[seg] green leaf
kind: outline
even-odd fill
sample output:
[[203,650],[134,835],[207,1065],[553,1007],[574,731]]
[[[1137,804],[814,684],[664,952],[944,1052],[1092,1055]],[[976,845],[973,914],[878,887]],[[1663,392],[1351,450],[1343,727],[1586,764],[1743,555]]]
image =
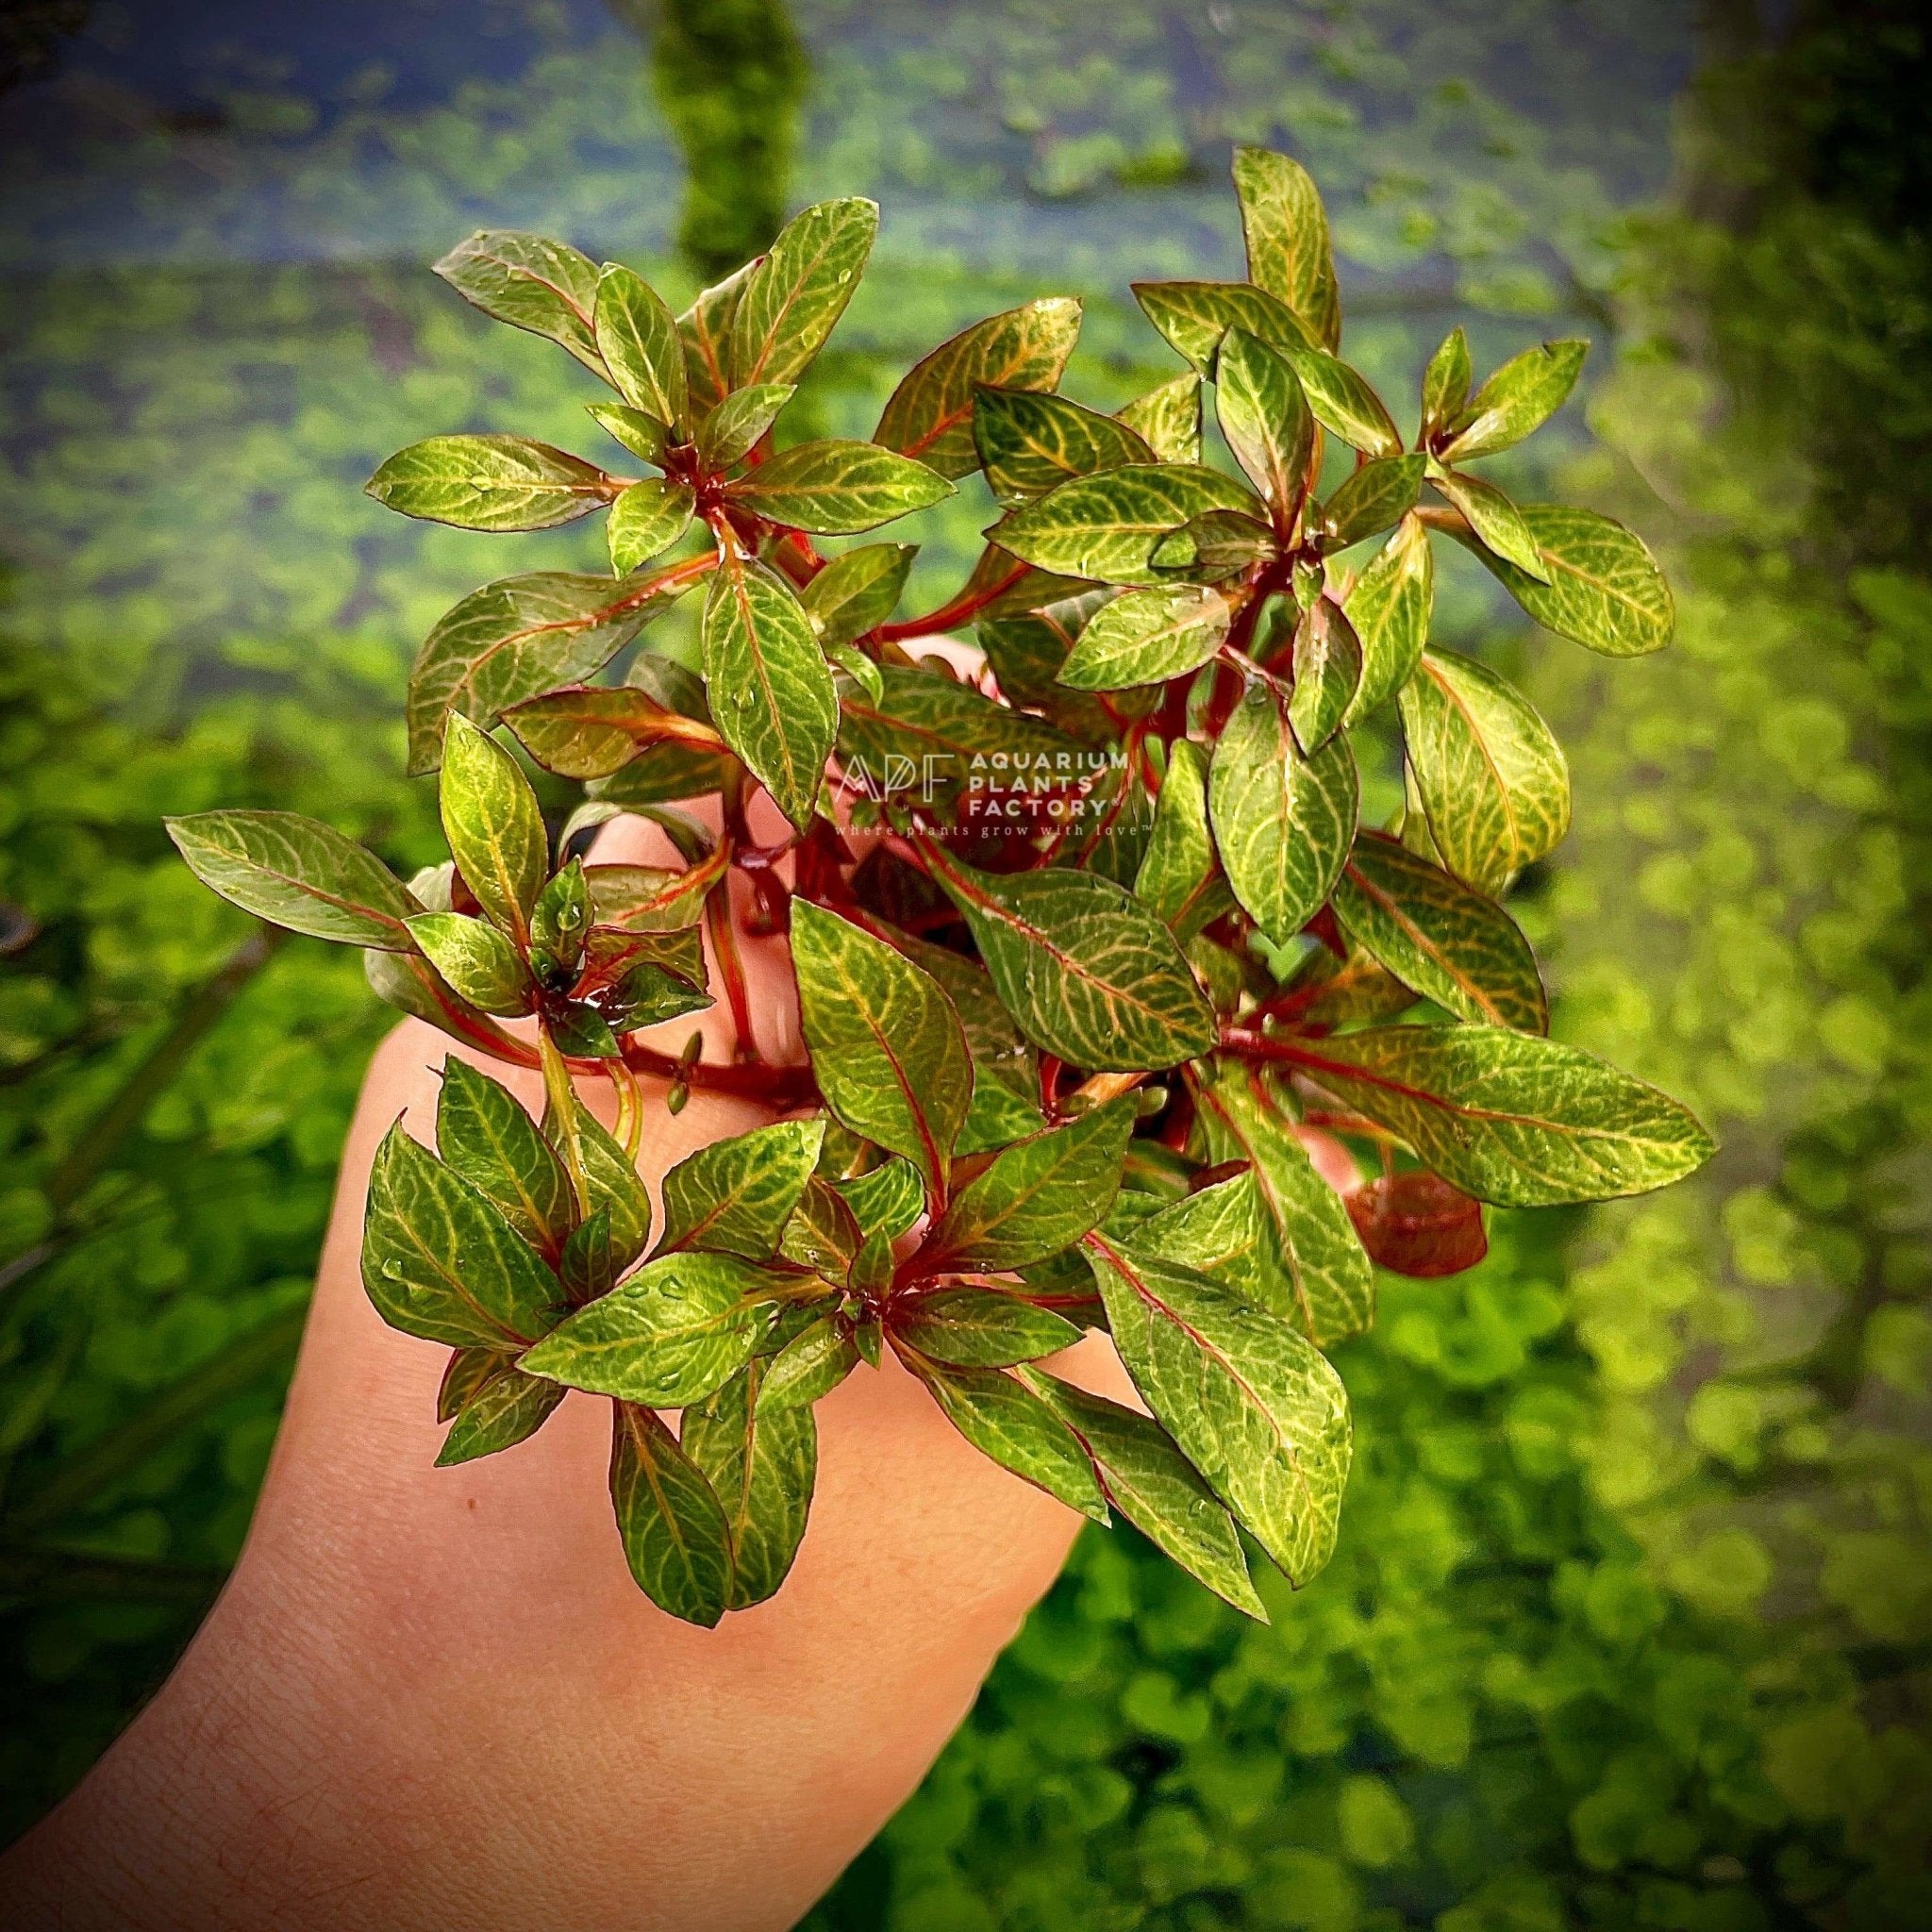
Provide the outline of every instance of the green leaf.
[[663,1182],[664,1228],[659,1253],[700,1248],[763,1261],[777,1253],[781,1234],[809,1180],[823,1142],[825,1122],[822,1118],[783,1122],[713,1142],[671,1168]]
[[1088,409],[1060,395],[981,386],[975,391],[972,435],[994,499],[1008,509],[1073,477],[1130,464],[1150,464],[1160,458],[1137,432],[1117,419]]
[[1022,1379],[1073,1431],[1095,1467],[1106,1501],[1191,1575],[1244,1613],[1265,1624],[1268,1615],[1253,1585],[1233,1521],[1164,1430],[1148,1417],[1038,1372],[1022,1370]]
[[1285,1118],[1257,1084],[1232,1068],[1199,1091],[1200,1119],[1213,1158],[1249,1161],[1262,1215],[1263,1264],[1252,1278],[1254,1286],[1271,1285],[1270,1304],[1319,1345],[1327,1346],[1368,1328],[1374,1314],[1374,1274],[1341,1196],[1318,1174]]
[[1548,570],[1541,557],[1534,535],[1521,509],[1503,491],[1478,477],[1437,467],[1431,474],[1430,482],[1462,515],[1477,541],[1477,551],[1516,566],[1520,574],[1541,582],[1547,581]]
[[618,926],[630,933],[675,933],[693,925],[700,919],[706,900],[723,877],[724,862],[715,850],[698,863],[682,870],[636,865],[591,865],[583,874],[598,924]]
[[1520,930],[1503,908],[1387,837],[1361,833],[1331,902],[1346,934],[1409,987],[1462,1019],[1541,1034],[1547,1027],[1546,999],[1533,954]]
[[367,1294],[386,1322],[408,1334],[458,1345],[499,1347],[541,1336],[556,1317],[560,1295],[557,1281],[489,1198],[411,1139],[398,1123],[384,1136],[372,1167],[361,1252],[361,1274]]
[[1112,747],[1118,740],[1118,727],[1095,700],[1058,684],[1058,675],[1084,626],[1115,592],[1093,587],[1076,595],[1053,599],[1038,609],[979,622],[976,639],[1007,701],[1042,713],[1060,728],[1088,745]]
[[729,368],[729,339],[735,316],[746,286],[760,263],[756,261],[744,264],[720,283],[705,290],[678,320],[677,326],[685,361],[689,409],[699,418],[717,406],[733,389]]
[[945,341],[918,363],[898,385],[885,407],[873,441],[909,457],[917,458],[946,477],[959,477],[977,468],[980,460],[974,435],[975,388],[984,385],[1012,391],[1048,391],[1056,389],[1079,331],[1082,312],[1078,300],[1048,297],[983,320]]
[[756,1413],[761,1419],[813,1405],[843,1381],[858,1359],[858,1351],[850,1335],[840,1330],[829,1318],[819,1318],[805,1328],[773,1357],[764,1374],[757,1395]]
[[531,916],[531,955],[533,971],[542,974],[565,971],[575,972],[582,959],[592,915],[592,902],[581,859],[573,858],[550,878],[539,895]]
[[848,1206],[866,1237],[880,1233],[891,1241],[910,1231],[925,1209],[926,1196],[924,1183],[914,1164],[903,1158],[894,1158],[862,1174],[836,1181],[833,1186]]
[[816,1476],[817,1431],[809,1407],[763,1411],[758,1402],[764,1365],[754,1360],[699,1407],[685,1412],[680,1445],[708,1479],[723,1507],[730,1532],[734,1567],[727,1608],[744,1608],[772,1597],[786,1578],[805,1532]]
[[1226,638],[1233,612],[1228,600],[1216,590],[1190,585],[1131,591],[1105,605],[1086,625],[1058,673],[1058,682],[1081,690],[1112,690],[1160,682],[1191,672],[1213,657]]
[[575,1205],[563,1165],[529,1114],[507,1087],[453,1055],[444,1058],[437,1114],[437,1147],[442,1160],[492,1202],[524,1239],[553,1251],[560,1245],[575,1217]]
[[981,873],[928,846],[935,876],[968,921],[1001,1002],[1027,1038],[1072,1065],[1090,1070],[1144,1071],[1164,1068],[1209,1050],[1217,1036],[1215,1017],[1170,932],[1155,914],[1119,886],[1091,874],[1056,868],[1008,875]]
[[1352,447],[1375,458],[1398,458],[1404,453],[1404,441],[1386,408],[1365,378],[1349,365],[1322,351],[1285,343],[1277,345],[1300,380],[1308,407],[1318,423]]
[[685,1453],[658,1416],[646,1407],[621,1402],[613,1406],[613,1444],[608,1485],[627,1562],[637,1584],[658,1607],[686,1622],[712,1628],[727,1608],[734,1576],[730,1532],[723,1507],[701,1470]]
[[595,265],[573,247],[534,234],[501,230],[478,230],[433,265],[433,270],[471,304],[495,319],[557,341],[601,378],[607,373],[595,342],[592,320],[599,276]]
[[518,949],[502,932],[483,920],[453,913],[414,915],[408,923],[411,936],[443,979],[460,998],[485,1013],[501,1016],[523,1015],[533,1009],[536,987]]
[[507,708],[502,718],[538,764],[561,775],[579,779],[606,777],[632,760],[641,749],[661,744],[678,745],[709,757],[724,756],[724,741],[711,726],[666,707],[649,693],[631,685],[603,686],[570,685]]
[[723,471],[743,459],[769,430],[796,390],[790,384],[758,384],[723,398],[698,425],[694,439],[700,462],[708,470]]
[[786,1259],[807,1268],[833,1286],[846,1285],[853,1263],[866,1239],[851,1208],[830,1184],[815,1174],[809,1176],[781,1233],[778,1251]]
[[558,1385],[525,1374],[510,1360],[501,1360],[458,1408],[436,1459],[435,1467],[450,1467],[513,1447],[534,1435],[562,1400],[565,1391]]
[[1117,414],[1117,419],[1143,438],[1158,461],[1197,464],[1201,461],[1201,376],[1191,372],[1160,385],[1125,405]]
[[1082,1330],[1061,1316],[1008,1293],[966,1287],[925,1295],[896,1307],[891,1317],[893,1332],[929,1360],[964,1368],[1001,1368],[1036,1360],[1066,1349],[1079,1341]]
[[1489,551],[1470,545],[1533,619],[1549,630],[1608,657],[1642,656],[1668,646],[1674,628],[1674,605],[1667,583],[1644,543],[1621,525],[1588,510],[1557,505],[1522,506],[1521,515],[1539,554],[1547,581],[1541,583]]
[[388,508],[409,516],[475,530],[502,532],[538,530],[572,521],[608,503],[621,486],[598,467],[546,444],[510,435],[446,435],[425,440],[397,452],[379,466],[366,487],[367,493]]
[[[1266,1219],[1255,1169],[1250,1164],[1239,1174],[1196,1191],[1173,1203],[1121,1224],[1118,1215],[1101,1228],[1108,1240],[1126,1240],[1141,1254],[1180,1263],[1217,1279],[1284,1314],[1295,1312],[1293,1284]],[[1152,1197],[1124,1194],[1123,1201],[1146,1202]]]
[[1132,284],[1133,294],[1154,325],[1203,377],[1211,377],[1218,346],[1230,328],[1241,328],[1284,354],[1291,346],[1312,351],[1317,345],[1308,330],[1283,301],[1250,283],[1176,281]]
[[726,558],[713,578],[702,625],[706,684],[716,724],[729,746],[767,789],[785,816],[800,829],[809,823],[838,727],[839,705],[833,679],[810,624],[791,589],[767,565],[734,555]]
[[1236,146],[1231,167],[1241,211],[1250,281],[1279,298],[1302,320],[1315,339],[1332,348],[1340,338],[1341,315],[1339,292],[1326,218],[1317,188],[1306,169],[1288,157],[1254,146]]
[[858,533],[928,507],[954,493],[951,483],[922,463],[869,442],[828,440],[797,444],[773,457],[726,486],[727,500],[771,522],[818,534]]
[[958,1191],[919,1251],[921,1266],[930,1272],[1009,1271],[1038,1262],[1070,1246],[1106,1216],[1120,1187],[1121,1165],[1134,1124],[1136,1107],[1132,1096],[1124,1096],[1008,1147]]
[[1206,583],[1224,581],[1280,554],[1270,526],[1240,511],[1211,510],[1191,520],[1157,542],[1149,558],[1154,574],[1164,581],[1179,575]]
[[684,425],[688,413],[686,371],[675,322],[660,296],[631,270],[619,264],[605,264],[597,283],[594,316],[597,349],[616,389],[628,403],[673,430]]
[[1077,1438],[1045,1403],[1011,1376],[997,1370],[948,1368],[915,1357],[910,1363],[946,1417],[969,1443],[996,1463],[1092,1520],[1105,1524],[1108,1514],[1094,1472]]
[[399,880],[372,854],[321,822],[285,811],[219,810],[163,819],[168,835],[189,867],[205,885],[257,917],[312,937],[392,952],[415,950],[405,923],[416,907]]
[[644,411],[624,405],[601,403],[586,404],[587,413],[628,452],[656,466],[663,466],[671,435],[665,425]]
[[1208,803],[1216,841],[1230,886],[1241,905],[1276,944],[1287,944],[1325,902],[1344,861],[1356,828],[1358,780],[1346,739],[1334,737],[1312,758],[1304,758],[1294,737],[1284,694],[1271,679],[1252,681],[1228,721],[1212,757]]
[[472,1346],[456,1347],[450,1354],[439,1390],[437,1403],[437,1420],[441,1423],[451,1422],[469,1399],[502,1368],[514,1365],[517,1348]]
[[899,601],[918,546],[905,543],[882,542],[854,548],[825,565],[800,592],[801,601],[823,642],[829,646],[848,642],[890,619]]
[[654,558],[679,540],[691,524],[696,503],[692,491],[684,483],[649,479],[625,487],[612,504],[607,525],[607,539],[613,570],[621,575]]
[[548,840],[538,801],[515,758],[460,713],[451,713],[446,725],[439,799],[441,823],[449,848],[465,883],[491,920],[522,942],[527,940],[529,915],[549,872]]
[[1299,504],[1313,445],[1314,422],[1295,372],[1285,359],[1256,336],[1233,327],[1224,339],[1215,362],[1216,415],[1230,450],[1259,493],[1285,518]]
[[1345,729],[1379,707],[1408,681],[1422,657],[1433,612],[1434,581],[1433,558],[1425,526],[1413,515],[1405,517],[1387,544],[1367,564],[1342,600],[1343,610],[1362,648],[1363,675],[1342,722]]
[[420,954],[400,954],[369,949],[361,955],[366,983],[376,997],[398,1010],[417,1018],[473,1046],[498,1030],[491,1020],[459,999]]
[[426,637],[410,674],[407,708],[410,774],[434,771],[441,760],[445,713],[454,708],[487,727],[507,708],[551,690],[593,675],[648,622],[675,602],[678,592],[643,592],[600,575],[540,573],[502,579],[470,593],[446,613]]
[[791,944],[804,1032],[825,1103],[845,1127],[914,1161],[936,1197],[946,1192],[949,1159],[971,1104],[974,1071],[960,1023],[937,982],[887,942],[801,897],[792,901]]
[[[650,1198],[628,1154],[579,1102],[576,1116],[578,1144],[590,1194],[589,1212],[608,1214],[608,1235],[614,1265],[620,1273],[643,1252],[650,1236],[652,1211]],[[546,1135],[551,1124],[545,1121]]]
[[577,1388],[656,1407],[682,1407],[705,1399],[749,1359],[758,1338],[757,1303],[777,1298],[788,1279],[737,1257],[707,1253],[675,1253],[646,1261],[611,1291],[568,1317],[520,1359],[524,1371]]
[[1183,738],[1172,745],[1148,847],[1134,883],[1134,893],[1167,924],[1183,943],[1235,905],[1219,864],[1209,829],[1208,800],[1208,753],[1200,744]]
[[733,389],[758,383],[795,383],[813,360],[857,290],[877,232],[878,205],[862,198],[845,198],[810,206],[787,224],[747,279],[731,320],[728,360]]
[[1495,371],[1458,414],[1470,418],[1441,453],[1444,461],[1453,464],[1503,450],[1522,441],[1562,407],[1574,386],[1590,345],[1584,341],[1569,339],[1542,343],[1514,358]]
[[1426,462],[1420,455],[1376,458],[1355,470],[1333,492],[1323,508],[1319,526],[1324,548],[1343,549],[1399,524],[1416,506]]
[[586,796],[594,801],[614,805],[627,811],[641,811],[718,791],[743,769],[728,752],[713,752],[677,741],[654,744],[608,776],[589,782]]
[[1255,513],[1261,508],[1245,487],[1215,471],[1190,465],[1131,465],[1071,480],[1005,517],[986,534],[1002,548],[1045,570],[1101,581],[1145,585],[1160,581],[1149,559],[1160,538],[1204,513],[1218,508]]
[[1438,434],[1464,411],[1474,372],[1465,330],[1459,325],[1445,338],[1425,367],[1421,387],[1422,436],[1424,441]]
[[1552,850],[1569,829],[1570,788],[1565,757],[1546,724],[1506,680],[1474,660],[1447,653],[1427,652],[1399,699],[1408,761],[1438,851],[1448,869],[1474,888],[1495,895],[1518,871]]
[[1279,1318],[1257,1308],[1205,1274],[1088,1237],[1088,1253],[1119,1352],[1142,1397],[1191,1463],[1296,1587],[1308,1582],[1331,1555],[1352,1450],[1347,1397],[1339,1377],[1314,1346]]
[[1530,1034],[1479,1025],[1375,1027],[1296,1049],[1296,1065],[1337,1097],[1402,1137],[1425,1163],[1464,1192],[1498,1205],[1530,1207],[1595,1201],[1646,1191],[1695,1172],[1715,1149],[1710,1136],[1681,1104],[1586,1052]]
[[1341,606],[1323,594],[1300,616],[1293,641],[1293,687],[1289,708],[1290,721],[1302,750],[1312,756],[1336,734],[1359,689],[1364,667],[1363,649]]

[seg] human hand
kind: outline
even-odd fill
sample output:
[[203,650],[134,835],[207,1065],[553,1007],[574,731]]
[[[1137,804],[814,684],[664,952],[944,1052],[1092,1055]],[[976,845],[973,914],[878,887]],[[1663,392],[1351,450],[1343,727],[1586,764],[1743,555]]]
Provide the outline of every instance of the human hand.
[[[427,1141],[447,1039],[410,1021],[376,1053],[352,1127],[301,1357],[253,1527],[236,1574],[175,1674],[85,1784],[0,1867],[12,1924],[82,1927],[417,1928],[777,1928],[792,1924],[911,1790],[965,1712],[992,1660],[1058,1570],[1080,1519],[966,1446],[901,1368],[860,1369],[820,1406],[820,1472],[810,1525],[791,1575],[775,1598],[707,1632],[666,1617],[639,1592],[628,1573],[608,1501],[608,1405],[573,1392],[536,1438],[504,1455],[437,1471],[436,1391],[447,1351],[388,1328],[364,1296],[358,1269],[364,1195],[375,1145],[399,1114]],[[770,1118],[754,1104],[696,1091],[675,1117],[649,1082],[641,1169],[650,1184],[694,1148]],[[751,939],[741,945],[758,1043],[772,1058],[800,1057],[785,944]],[[1054,1365],[1085,1385],[1131,1400],[1106,1341],[1093,1337]],[[624,820],[597,858],[665,862],[655,828]],[[706,1016],[707,1058],[726,1059],[736,1042],[723,1002]],[[485,1062],[536,1109],[541,1080]]]

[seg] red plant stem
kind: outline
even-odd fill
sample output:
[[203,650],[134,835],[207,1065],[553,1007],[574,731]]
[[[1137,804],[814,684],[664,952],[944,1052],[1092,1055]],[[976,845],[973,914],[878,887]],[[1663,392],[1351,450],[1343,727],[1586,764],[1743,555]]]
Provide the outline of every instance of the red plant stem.
[[751,1021],[748,990],[737,944],[729,896],[729,874],[706,900],[706,918],[738,1040],[737,1053],[741,1061],[757,1062],[759,1058]]
[[1018,562],[1011,570],[984,590],[970,593],[964,591],[945,605],[924,616],[878,625],[868,635],[875,642],[896,641],[957,628],[973,617],[1019,581],[1030,566]]

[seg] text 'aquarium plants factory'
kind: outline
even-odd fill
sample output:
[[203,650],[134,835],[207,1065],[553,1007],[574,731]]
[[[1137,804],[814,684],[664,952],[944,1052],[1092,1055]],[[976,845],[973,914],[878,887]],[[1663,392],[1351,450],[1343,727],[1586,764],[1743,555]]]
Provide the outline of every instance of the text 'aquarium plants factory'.
[[[500,533],[606,514],[611,573],[511,575],[465,595],[424,641],[406,694],[410,768],[436,787],[451,860],[406,881],[324,823],[280,811],[212,810],[172,820],[174,841],[201,879],[263,920],[360,948],[382,997],[450,1034],[431,1152],[396,1124],[376,1154],[361,1242],[365,1291],[394,1328],[445,1346],[442,1464],[514,1450],[576,1389],[609,1398],[614,1524],[639,1588],[675,1616],[705,1626],[778,1592],[809,1525],[819,1400],[893,1357],[974,1448],[1089,1518],[1123,1517],[1224,1600],[1259,1618],[1252,1553],[1305,1584],[1346,1534],[1350,1406],[1324,1351],[1372,1324],[1374,1271],[1448,1276],[1485,1256],[1484,1204],[1534,1208],[1644,1192],[1691,1173],[1713,1143],[1684,1106],[1588,1052],[1549,1041],[1540,969],[1503,898],[1566,834],[1573,807],[1563,750],[1529,701],[1487,665],[1430,645],[1437,546],[1474,555],[1561,649],[1635,658],[1670,643],[1672,595],[1641,541],[1589,509],[1512,500],[1483,471],[1565,404],[1587,345],[1543,341],[1482,372],[1458,328],[1429,358],[1418,397],[1384,400],[1348,360],[1326,221],[1309,174],[1281,154],[1238,147],[1233,165],[1249,278],[1143,282],[1133,293],[1176,360],[1173,377],[1109,415],[1059,391],[1083,312],[1077,294],[1026,302],[944,341],[899,381],[870,440],[787,440],[786,406],[860,283],[880,216],[863,198],[815,205],[679,316],[632,270],[526,233],[479,231],[436,265],[455,291],[494,318],[549,339],[598,380],[580,455],[514,433],[432,436],[384,461],[368,489],[402,514]],[[913,548],[889,540],[822,549],[935,504],[977,471],[999,511],[970,577],[936,609],[902,609]],[[694,1089],[761,1101],[775,1118],[684,1158],[652,1202],[633,1164],[649,1108],[680,1109]],[[743,953],[786,935],[805,1052],[761,1055]],[[1399,720],[1403,807],[1391,824],[1363,819],[1354,732],[1384,710]],[[1109,1335],[1146,1412],[1086,1391],[1054,1371],[1085,1328]],[[653,823],[682,864],[599,862],[603,830],[626,813]],[[684,597],[702,601],[702,672],[653,649],[651,624]],[[575,812],[547,824],[522,759],[585,787]],[[479,1060],[542,1073],[541,1123]],[[715,1005],[736,1050],[710,1056],[691,1018]]]

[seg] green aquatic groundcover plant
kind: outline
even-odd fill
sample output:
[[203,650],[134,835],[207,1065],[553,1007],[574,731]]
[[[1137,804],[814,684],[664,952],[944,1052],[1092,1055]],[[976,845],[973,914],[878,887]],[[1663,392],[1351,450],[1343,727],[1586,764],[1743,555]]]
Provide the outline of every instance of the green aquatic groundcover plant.
[[[1545,628],[1612,658],[1669,642],[1670,592],[1639,539],[1586,509],[1515,503],[1470,465],[1521,441],[1568,398],[1585,345],[1537,345],[1476,384],[1460,329],[1429,360],[1413,444],[1340,348],[1338,287],[1320,197],[1292,159],[1244,148],[1234,158],[1250,280],[1141,284],[1140,304],[1189,368],[1112,416],[1057,393],[1081,319],[1076,300],[1041,299],[973,325],[925,357],[891,395],[873,440],[774,444],[785,406],[855,291],[878,220],[862,199],[808,208],[753,261],[675,316],[636,274],[535,236],[478,233],[437,270],[486,313],[555,341],[615,391],[589,414],[656,475],[640,479],[516,435],[432,437],[384,462],[369,490],[400,512],[478,530],[538,530],[606,508],[612,573],[521,575],[465,596],[425,641],[407,697],[411,770],[435,773],[451,860],[407,882],[324,824],[283,812],[208,811],[169,824],[197,875],[259,918],[365,949],[370,981],[392,1004],[544,1080],[542,1121],[464,1058],[445,1062],[434,1154],[395,1126],[375,1157],[362,1250],[366,1291],[392,1326],[452,1348],[440,1399],[446,1465],[514,1447],[575,1387],[612,1399],[611,1501],[636,1581],[665,1610],[706,1625],[778,1590],[804,1535],[816,1466],[815,1402],[892,1353],[975,1448],[1092,1519],[1117,1511],[1227,1602],[1261,1617],[1241,1532],[1298,1585],[1332,1552],[1351,1451],[1347,1395],[1322,1351],[1370,1324],[1375,1264],[1422,1277],[1459,1272],[1486,1251],[1482,1204],[1550,1206],[1637,1193],[1688,1174],[1713,1143],[1678,1103],[1589,1054],[1550,1041],[1537,962],[1499,897],[1564,835],[1571,809],[1562,751],[1525,698],[1481,663],[1428,648],[1436,536],[1466,545]],[[825,558],[813,540],[867,532],[936,503],[976,470],[1003,511],[967,584],[939,610],[896,617],[912,546],[873,541]],[[669,1173],[658,1219],[633,1163],[648,1100],[643,1074],[675,1111],[694,1086],[758,1098],[788,1118],[705,1148]],[[738,934],[788,933],[809,1063],[770,1064],[755,1049]],[[1406,807],[1392,829],[1360,824],[1352,728],[1391,701],[1401,720]],[[1090,1327],[1109,1332],[1150,1415],[1089,1395],[1041,1366]],[[645,647],[619,683],[595,680],[684,595],[703,594],[702,675]],[[585,835],[625,811],[657,821],[681,866],[587,862]],[[741,1044],[727,1065],[642,1037],[712,1005],[716,980]],[[502,730],[588,795],[555,838]],[[971,673],[905,645],[973,624],[985,663]],[[607,1129],[576,1092],[581,1075],[611,1080],[618,1114]]]

